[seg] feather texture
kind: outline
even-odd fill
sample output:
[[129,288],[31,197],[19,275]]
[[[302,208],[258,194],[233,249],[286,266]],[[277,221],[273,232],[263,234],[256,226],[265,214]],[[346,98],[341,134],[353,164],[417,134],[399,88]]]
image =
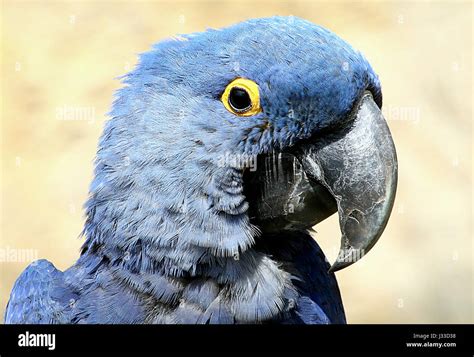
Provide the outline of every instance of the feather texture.
[[[327,272],[328,267],[321,249],[306,232],[282,231],[278,236],[266,234],[253,224],[248,214],[248,203],[243,190],[243,168],[221,159],[227,154],[252,156],[286,148],[336,123],[347,114],[356,98],[369,86],[380,94],[378,79],[363,56],[334,34],[307,21],[292,17],[273,17],[246,21],[222,30],[211,30],[161,42],[142,56],[136,68],[123,78],[125,86],[117,92],[110,116],[100,140],[95,167],[95,174],[85,208],[87,219],[83,233],[86,239],[79,260],[68,270],[60,273],[49,261],[39,261],[27,268],[18,279],[12,291],[5,318],[6,323],[334,323],[345,323],[344,312],[334,275]],[[219,100],[225,86],[236,77],[250,78],[259,84],[262,112],[252,117],[241,118],[227,111]]]

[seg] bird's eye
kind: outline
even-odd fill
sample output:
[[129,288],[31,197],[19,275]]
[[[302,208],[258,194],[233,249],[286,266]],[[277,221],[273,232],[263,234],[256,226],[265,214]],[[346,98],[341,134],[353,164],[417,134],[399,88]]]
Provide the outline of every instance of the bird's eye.
[[222,95],[221,100],[228,111],[239,116],[251,116],[261,112],[259,91],[259,87],[256,83],[248,79],[242,78],[237,78],[227,85],[226,89]]

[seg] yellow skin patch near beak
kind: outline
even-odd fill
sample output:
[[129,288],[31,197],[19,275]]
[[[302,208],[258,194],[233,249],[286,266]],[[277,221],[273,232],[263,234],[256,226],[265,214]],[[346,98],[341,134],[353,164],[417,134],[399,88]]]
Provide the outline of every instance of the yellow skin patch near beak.
[[[228,111],[238,116],[246,117],[255,115],[262,111],[260,104],[259,88],[258,84],[251,80],[243,78],[237,78],[230,82],[227,86],[221,98],[222,103]],[[243,109],[239,109],[235,108],[232,104],[232,96],[235,90],[245,91],[248,96],[249,102],[247,107]]]

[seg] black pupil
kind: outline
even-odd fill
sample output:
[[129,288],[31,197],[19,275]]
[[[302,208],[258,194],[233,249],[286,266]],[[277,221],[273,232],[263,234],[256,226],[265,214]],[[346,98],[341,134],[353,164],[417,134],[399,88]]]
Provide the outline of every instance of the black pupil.
[[234,109],[238,111],[242,111],[247,109],[252,106],[251,105],[251,100],[249,95],[247,91],[241,88],[236,87],[231,89],[229,96],[229,103],[232,107]]

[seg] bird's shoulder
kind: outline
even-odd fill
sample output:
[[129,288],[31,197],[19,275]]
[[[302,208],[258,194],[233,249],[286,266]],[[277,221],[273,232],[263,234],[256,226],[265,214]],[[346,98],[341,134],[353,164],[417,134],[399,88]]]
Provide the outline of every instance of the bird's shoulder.
[[52,263],[43,259],[32,263],[23,271],[14,284],[7,307],[5,317],[5,323],[15,324],[16,323],[36,324],[67,323],[67,318],[65,315],[67,309],[65,308],[69,303],[63,282],[63,273],[57,269]]

